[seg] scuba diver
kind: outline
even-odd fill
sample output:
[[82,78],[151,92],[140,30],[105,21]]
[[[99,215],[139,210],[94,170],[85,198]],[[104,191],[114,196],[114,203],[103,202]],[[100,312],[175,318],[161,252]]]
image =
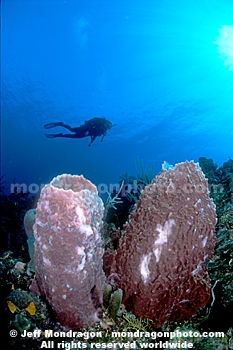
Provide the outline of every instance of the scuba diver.
[[84,122],[84,124],[83,124],[78,127],[70,127],[69,125],[65,124],[62,122],[58,122],[46,124],[44,125],[45,129],[49,129],[58,126],[64,127],[75,134],[65,134],[61,133],[57,134],[45,134],[46,137],[49,138],[63,137],[68,138],[82,138],[90,136],[91,137],[91,141],[88,146],[90,146],[98,136],[102,136],[101,141],[102,142],[104,138],[104,137],[107,133],[107,130],[111,130],[110,129],[117,124],[113,124],[108,120],[104,117],[95,117],[91,119]]

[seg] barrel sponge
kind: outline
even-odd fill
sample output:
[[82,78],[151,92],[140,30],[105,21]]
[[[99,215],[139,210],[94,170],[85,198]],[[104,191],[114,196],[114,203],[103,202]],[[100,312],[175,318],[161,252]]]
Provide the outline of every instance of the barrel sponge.
[[34,257],[36,273],[30,289],[34,292],[45,297],[51,306],[60,323],[68,329],[75,329],[92,325],[97,321],[102,311],[102,299],[105,283],[105,276],[103,270],[103,252],[100,234],[104,209],[103,202],[98,196],[96,187],[82,176],[75,176],[64,174],[54,178],[50,184],[43,186],[36,210],[36,221],[34,226],[35,248]]
[[104,258],[105,271],[109,282],[116,288],[120,288],[124,291],[123,304],[139,317],[146,317],[154,321],[154,328],[161,327],[165,321],[176,321],[189,319],[196,314],[199,309],[208,303],[210,296],[210,282],[205,263],[212,255],[215,242],[215,238],[213,233],[216,223],[215,205],[209,197],[208,184],[198,164],[186,161],[177,165],[173,168],[164,169],[157,176],[150,185],[146,186],[139,199],[125,227],[124,234],[120,239],[117,251],[106,251]]

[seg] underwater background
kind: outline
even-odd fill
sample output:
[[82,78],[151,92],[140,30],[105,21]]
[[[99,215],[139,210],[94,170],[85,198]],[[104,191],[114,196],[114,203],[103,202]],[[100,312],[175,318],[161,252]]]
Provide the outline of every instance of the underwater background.
[[[43,185],[60,173],[82,174],[97,185],[115,183],[123,173],[136,174],[135,159],[142,159],[145,164],[154,164],[155,174],[159,172],[164,160],[171,164],[187,160],[197,161],[200,156],[211,158],[220,166],[232,156],[233,115],[233,5],[231,0],[219,0],[207,1],[195,0],[131,1],[84,0],[20,1],[2,0],[2,172],[8,193],[12,190],[11,183]],[[96,116],[104,116],[117,126],[109,130],[102,143],[99,138],[88,148],[89,139],[46,139],[43,124],[62,121],[72,126],[77,126]],[[56,132],[65,131],[57,128]]]
[[[209,194],[216,206],[217,222],[214,233],[215,247],[212,257],[202,265],[207,268],[211,283],[207,285],[210,298],[207,304],[191,319],[185,317],[169,319],[157,330],[162,331],[175,331],[224,332],[224,338],[199,337],[191,340],[196,350],[233,349],[233,154],[232,140],[233,130],[233,0],[126,0],[122,1],[98,0],[2,0],[1,5],[2,40],[1,45],[1,165],[0,188],[0,311],[3,320],[1,344],[5,349],[40,349],[42,340],[47,343],[47,338],[21,338],[21,333],[35,329],[61,331],[61,327],[47,300],[39,297],[30,290],[35,273],[34,250],[35,215],[40,188],[60,174],[82,174],[96,186],[104,203],[103,226],[100,233],[105,253],[116,252],[130,222],[144,197],[143,193],[151,192],[151,181],[164,165],[162,174],[173,172],[169,164],[194,160],[199,163],[209,185]],[[125,290],[112,288],[108,283],[103,293],[104,311],[99,323],[80,330],[91,331],[103,331],[104,337],[92,341],[111,343],[110,331],[141,330],[150,332],[155,328],[150,318],[140,318],[124,305]],[[104,117],[114,125],[101,142],[100,136],[89,146],[90,136],[78,139],[44,137],[49,131],[43,125],[60,122],[76,127],[95,117]],[[187,162],[177,166],[195,169],[189,176],[177,175],[176,181],[191,178],[199,168]],[[156,204],[155,216],[167,201],[165,197],[145,207],[149,211]],[[141,343],[156,344],[153,338],[136,339],[138,350]],[[180,261],[190,255],[182,241]],[[63,348],[71,349],[74,338],[66,337]],[[92,339],[82,337],[83,344],[89,349]],[[56,127],[51,133],[67,132],[64,128]],[[136,180],[137,185],[135,193],[130,186]],[[116,338],[119,344],[129,338]],[[118,193],[113,184],[122,185]],[[140,233],[147,234],[147,229],[140,229]],[[181,300],[181,310],[187,308]],[[177,210],[174,199],[170,204]],[[147,218],[148,226],[154,221]],[[60,257],[67,256],[61,251]],[[181,199],[177,191],[176,198]],[[135,250],[131,240],[129,244]]]

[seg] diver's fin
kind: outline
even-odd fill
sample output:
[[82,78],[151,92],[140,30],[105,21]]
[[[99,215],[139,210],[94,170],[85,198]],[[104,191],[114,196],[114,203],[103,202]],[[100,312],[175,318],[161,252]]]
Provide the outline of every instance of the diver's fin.
[[45,129],[49,129],[52,128],[56,126],[55,123],[48,123],[50,124],[45,124],[44,127]]
[[52,138],[61,137],[62,135],[62,133],[58,133],[60,134],[46,134],[44,135],[48,138]]
[[57,122],[55,123],[49,123],[44,125],[45,130],[46,129],[48,129],[58,126],[62,126],[63,122]]

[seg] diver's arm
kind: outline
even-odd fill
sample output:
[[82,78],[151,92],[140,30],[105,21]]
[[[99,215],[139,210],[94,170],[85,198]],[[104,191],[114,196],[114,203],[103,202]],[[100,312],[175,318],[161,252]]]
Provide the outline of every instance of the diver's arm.
[[103,132],[103,135],[101,139],[101,143],[102,142],[107,133],[106,131],[104,134]]
[[89,135],[91,136],[91,142],[87,145],[90,146],[91,146],[91,145],[94,141],[96,138],[97,137],[93,135]]

